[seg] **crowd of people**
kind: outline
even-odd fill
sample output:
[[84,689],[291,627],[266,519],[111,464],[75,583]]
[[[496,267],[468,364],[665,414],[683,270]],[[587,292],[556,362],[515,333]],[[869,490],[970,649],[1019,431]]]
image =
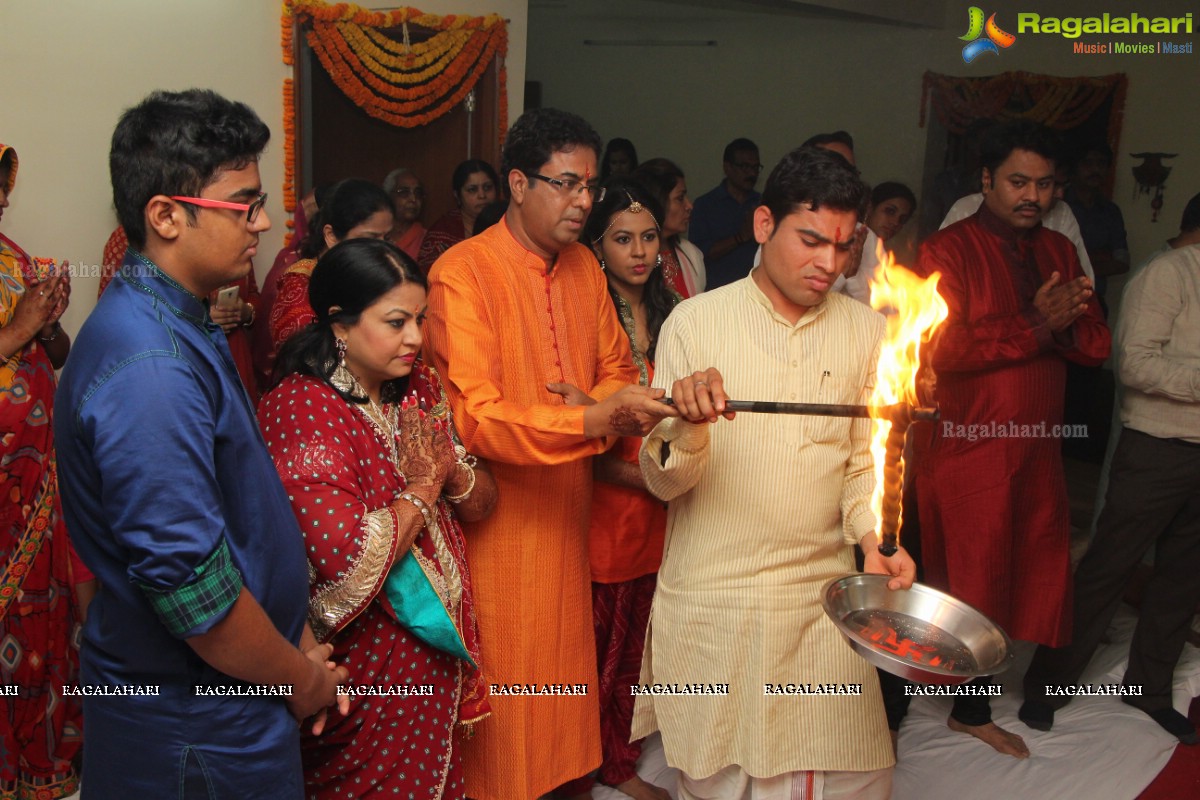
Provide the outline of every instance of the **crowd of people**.
[[[870,499],[875,480],[868,419],[734,414],[729,397],[864,405],[871,397],[886,318],[869,306],[881,252],[920,207],[907,185],[863,182],[848,132],[816,133],[765,172],[756,143],[738,137],[723,152],[724,180],[691,203],[683,169],[665,157],[640,161],[630,140],[603,141],[583,118],[555,108],[526,111],[507,132],[500,165],[464,160],[449,179],[457,207],[425,228],[425,188],[410,165],[393,168],[380,185],[354,176],[309,192],[296,213],[295,234],[258,285],[252,265],[269,220],[258,164],[271,132],[250,108],[209,91],[155,92],[120,117],[109,159],[117,220],[98,304],[72,342],[59,321],[70,300],[70,266],[34,257],[0,234],[0,517],[6,563],[0,594],[0,663],[7,714],[0,718],[0,797],[89,797],[367,798],[586,799],[598,781],[638,800],[671,796],[637,774],[642,739],[658,731],[681,798],[890,797],[905,687],[848,649],[821,608],[824,584],[856,569],[886,575],[894,592],[911,587],[919,566],[907,549],[883,555]],[[1025,684],[1024,725],[1048,731],[1062,702],[1044,687],[1078,681],[1144,554],[1158,547],[1125,683],[1142,691],[1126,698],[1187,744],[1197,732],[1170,704],[1171,676],[1200,596],[1200,243],[1200,194],[1187,206],[1179,235],[1131,280],[1116,336],[1121,422],[1095,545],[1072,577],[1061,442],[1053,437],[965,438],[953,431],[996,423],[1055,428],[1069,413],[1068,366],[1097,370],[1113,346],[1099,283],[1130,262],[1119,209],[1103,196],[1102,147],[1072,165],[1058,137],[1036,123],[991,123],[978,140],[978,174],[941,198],[950,216],[921,244],[914,271],[938,279],[950,316],[925,352],[944,422],[913,427],[910,527],[926,581],[974,605],[1016,638],[1040,645]],[[957,697],[947,725],[1016,758],[1030,755],[1022,736],[993,723],[985,691]],[[0,144],[0,218],[17,181],[16,151]],[[783,685],[843,688],[829,693],[763,691]]]

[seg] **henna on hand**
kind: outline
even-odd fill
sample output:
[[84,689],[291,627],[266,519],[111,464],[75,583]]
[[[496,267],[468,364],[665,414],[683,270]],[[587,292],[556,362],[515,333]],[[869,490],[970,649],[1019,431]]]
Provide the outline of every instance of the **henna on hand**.
[[612,412],[609,418],[609,425],[613,431],[622,436],[640,437],[644,434],[643,427],[636,413],[628,408],[618,408]]

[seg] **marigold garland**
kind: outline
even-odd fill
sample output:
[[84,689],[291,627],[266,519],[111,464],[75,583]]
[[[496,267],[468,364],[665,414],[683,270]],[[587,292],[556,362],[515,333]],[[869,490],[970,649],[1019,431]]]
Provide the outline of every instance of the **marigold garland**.
[[[368,114],[398,127],[423,126],[451,111],[474,88],[494,58],[499,64],[498,108],[501,146],[507,124],[507,27],[500,15],[473,17],[457,15],[436,16],[410,7],[374,12],[349,3],[326,4],[315,0],[283,0],[280,39],[284,65],[294,66],[295,24],[310,23],[306,38],[316,56],[341,91]],[[296,102],[293,79],[287,78],[283,87],[285,149],[284,206],[290,216],[296,209],[295,177],[296,165],[295,138]],[[414,44],[399,42],[382,30],[412,25],[435,31],[427,40]]]
[[[456,62],[470,44],[470,37],[462,39],[461,46],[448,48],[437,58],[427,56],[420,59],[403,59],[390,56],[373,47],[373,43],[361,36],[360,29],[338,24],[338,30],[349,51],[363,66],[402,96],[405,92],[403,85],[424,84],[444,72]],[[322,37],[327,41],[337,41],[330,38],[328,31],[322,31]],[[362,72],[361,67],[354,65],[355,72]],[[422,67],[419,71],[407,71]]]
[[[494,55],[496,41],[473,40],[465,45],[461,54],[440,74],[413,88],[397,86],[378,76],[365,66],[343,37],[316,27],[306,35],[308,42],[338,87],[369,114],[378,117],[377,110],[400,114],[417,114],[445,97],[448,90],[458,89],[463,96],[474,86]],[[412,127],[425,122],[411,123],[396,122],[403,127]],[[397,104],[383,98],[394,98],[401,101]]]

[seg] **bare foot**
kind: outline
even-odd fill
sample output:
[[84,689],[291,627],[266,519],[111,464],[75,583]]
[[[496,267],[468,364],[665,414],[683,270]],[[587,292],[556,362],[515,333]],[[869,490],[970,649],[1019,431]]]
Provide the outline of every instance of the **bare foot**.
[[618,791],[636,800],[671,800],[670,794],[665,789],[646,782],[640,776],[636,776],[613,787]]
[[951,717],[948,720],[948,727],[952,730],[969,734],[992,746],[998,752],[1020,758],[1028,758],[1030,753],[1022,738],[999,727],[993,722],[978,726],[968,726]]

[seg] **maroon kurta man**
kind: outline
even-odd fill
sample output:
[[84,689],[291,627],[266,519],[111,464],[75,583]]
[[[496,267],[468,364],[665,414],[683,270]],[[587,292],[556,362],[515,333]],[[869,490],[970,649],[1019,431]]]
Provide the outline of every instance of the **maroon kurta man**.
[[[1025,121],[998,126],[983,143],[982,182],[985,199],[978,213],[931,236],[920,249],[917,272],[942,275],[938,290],[949,306],[949,316],[926,352],[935,376],[942,421],[916,428],[914,466],[927,582],[973,605],[1003,627],[1012,638],[1055,646],[1070,639],[1069,509],[1061,455],[1062,422],[1067,361],[1094,367],[1106,359],[1112,342],[1088,277],[1084,276],[1074,246],[1067,238],[1040,225],[1053,191],[1057,140],[1046,128]],[[948,722],[951,728],[975,735],[1001,752],[1025,758],[1029,753],[1022,739],[993,724],[987,697],[958,697]]]

